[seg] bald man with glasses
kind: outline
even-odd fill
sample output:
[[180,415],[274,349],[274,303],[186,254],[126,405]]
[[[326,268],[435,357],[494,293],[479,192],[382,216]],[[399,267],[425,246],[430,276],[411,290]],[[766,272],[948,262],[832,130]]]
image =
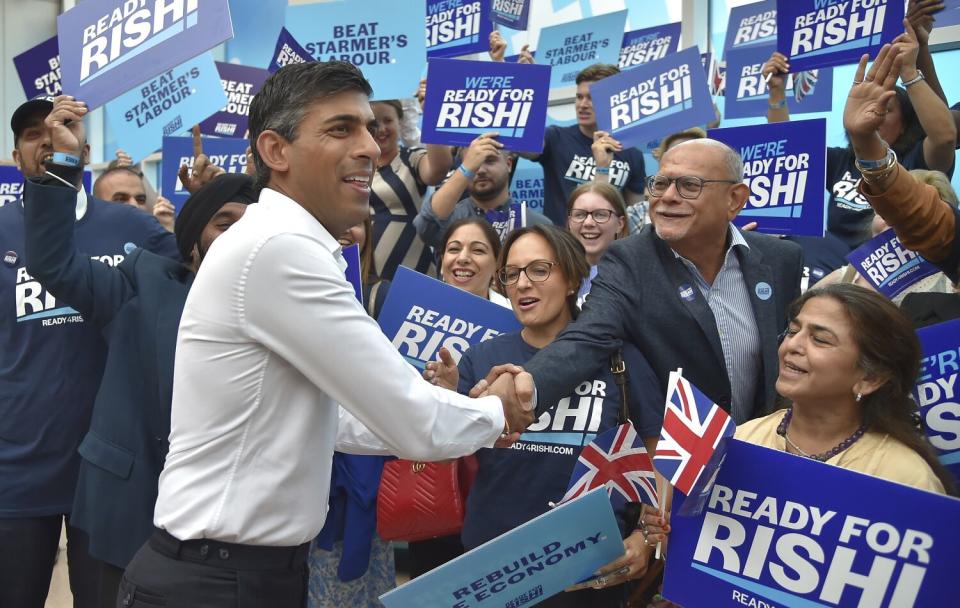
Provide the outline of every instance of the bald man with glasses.
[[[588,362],[603,363],[625,341],[634,343],[646,356],[665,391],[669,372],[682,366],[685,376],[741,423],[770,411],[774,407],[778,336],[785,329],[788,304],[799,296],[802,270],[801,247],[767,235],[739,231],[731,222],[751,194],[743,179],[743,165],[738,153],[721,142],[698,138],[672,147],[662,158],[659,172],[646,179],[652,223],[635,236],[613,242],[602,259],[589,297],[578,319],[523,367],[532,374],[536,391],[537,416],[595,371]],[[515,387],[521,398],[528,396],[532,388],[525,383]],[[494,385],[506,386],[514,380],[507,374],[496,379]]]

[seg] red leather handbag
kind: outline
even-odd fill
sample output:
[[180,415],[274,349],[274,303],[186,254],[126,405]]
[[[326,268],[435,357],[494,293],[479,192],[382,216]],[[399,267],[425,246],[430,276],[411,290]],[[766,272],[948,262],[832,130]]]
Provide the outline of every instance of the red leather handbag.
[[387,462],[384,467],[377,499],[377,528],[379,536],[384,540],[415,541],[460,533],[463,522],[467,495],[476,475],[478,465],[475,456],[467,456],[453,461],[430,463],[400,459]]

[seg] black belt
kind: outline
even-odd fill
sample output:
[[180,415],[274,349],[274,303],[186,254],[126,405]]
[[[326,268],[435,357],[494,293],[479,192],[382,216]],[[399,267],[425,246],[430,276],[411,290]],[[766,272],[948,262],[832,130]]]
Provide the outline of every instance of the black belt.
[[218,567],[247,570],[291,570],[301,567],[306,561],[311,544],[307,543],[297,546],[261,546],[236,544],[206,539],[180,540],[161,529],[156,529],[149,541],[151,547],[158,552],[171,558],[200,563]]

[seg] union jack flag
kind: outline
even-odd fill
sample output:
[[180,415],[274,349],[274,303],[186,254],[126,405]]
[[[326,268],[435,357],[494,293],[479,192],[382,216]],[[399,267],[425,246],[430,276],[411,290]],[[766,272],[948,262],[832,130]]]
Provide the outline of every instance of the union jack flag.
[[594,440],[583,449],[574,468],[569,487],[559,504],[575,498],[595,488],[605,486],[615,511],[628,502],[644,502],[651,505],[657,505],[656,478],[651,460],[632,424],[628,422],[596,436]]
[[801,102],[807,95],[811,95],[814,91],[818,80],[818,70],[814,70],[804,71],[799,73],[794,76],[794,94],[796,102]]
[[689,496],[718,447],[722,439],[734,435],[735,424],[729,415],[677,372],[671,372],[669,384],[671,388],[666,400],[662,430],[653,461],[657,469],[676,488]]

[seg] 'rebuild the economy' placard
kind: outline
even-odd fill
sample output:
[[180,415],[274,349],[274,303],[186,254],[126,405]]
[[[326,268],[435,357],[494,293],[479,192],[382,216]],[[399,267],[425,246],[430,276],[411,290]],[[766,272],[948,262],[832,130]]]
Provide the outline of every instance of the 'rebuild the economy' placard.
[[412,270],[401,266],[396,273],[378,320],[382,330],[404,357],[418,369],[423,370],[427,362],[435,360],[441,347],[446,347],[457,362],[463,352],[471,346],[501,334],[520,330],[520,325],[511,310]]
[[923,352],[921,372],[914,390],[914,398],[920,410],[925,431],[930,442],[937,451],[941,463],[949,469],[956,479],[960,480],[960,381],[960,318],[916,330]]
[[373,88],[373,99],[395,99],[412,97],[426,63],[426,43],[421,33],[425,17],[425,7],[423,2],[397,2],[393,0],[365,0],[361,2],[348,0],[332,0],[328,2],[287,6],[286,29],[311,55],[311,59],[322,61],[339,60],[351,63],[360,69]]
[[748,202],[733,222],[739,226],[755,221],[759,224],[757,231],[774,234],[824,236],[824,197],[826,130],[826,119],[805,120],[709,130],[709,136],[725,143],[739,153],[744,164],[744,182],[751,188]]
[[675,496],[663,595],[681,606],[699,607],[902,608],[954,605],[956,569],[960,556],[960,500],[898,484],[836,466],[731,439],[723,464],[699,516],[677,516],[680,501]]
[[561,505],[421,576],[379,597],[387,608],[407,608],[411,606],[441,606],[451,608],[481,608],[533,606],[590,576],[598,568],[624,554],[624,547],[606,489],[598,488],[581,497]]
[[777,0],[777,50],[788,58],[791,71],[796,72],[816,68],[857,63],[863,54],[869,54],[871,58],[875,57],[881,46],[891,41],[903,31],[904,5],[903,0]]
[[715,117],[713,105],[707,85],[698,48],[691,47],[666,58],[644,64],[591,84],[590,91],[599,129],[610,133],[626,147],[638,146],[672,133],[713,121]]
[[146,81],[175,67],[233,36],[228,0],[103,0],[85,0],[59,16],[57,22],[63,91],[83,101],[93,109]]
[[423,111],[421,142],[467,147],[480,133],[499,132],[498,140],[509,150],[535,152],[542,151],[549,91],[550,66],[446,59],[430,59],[428,69],[428,85]]

